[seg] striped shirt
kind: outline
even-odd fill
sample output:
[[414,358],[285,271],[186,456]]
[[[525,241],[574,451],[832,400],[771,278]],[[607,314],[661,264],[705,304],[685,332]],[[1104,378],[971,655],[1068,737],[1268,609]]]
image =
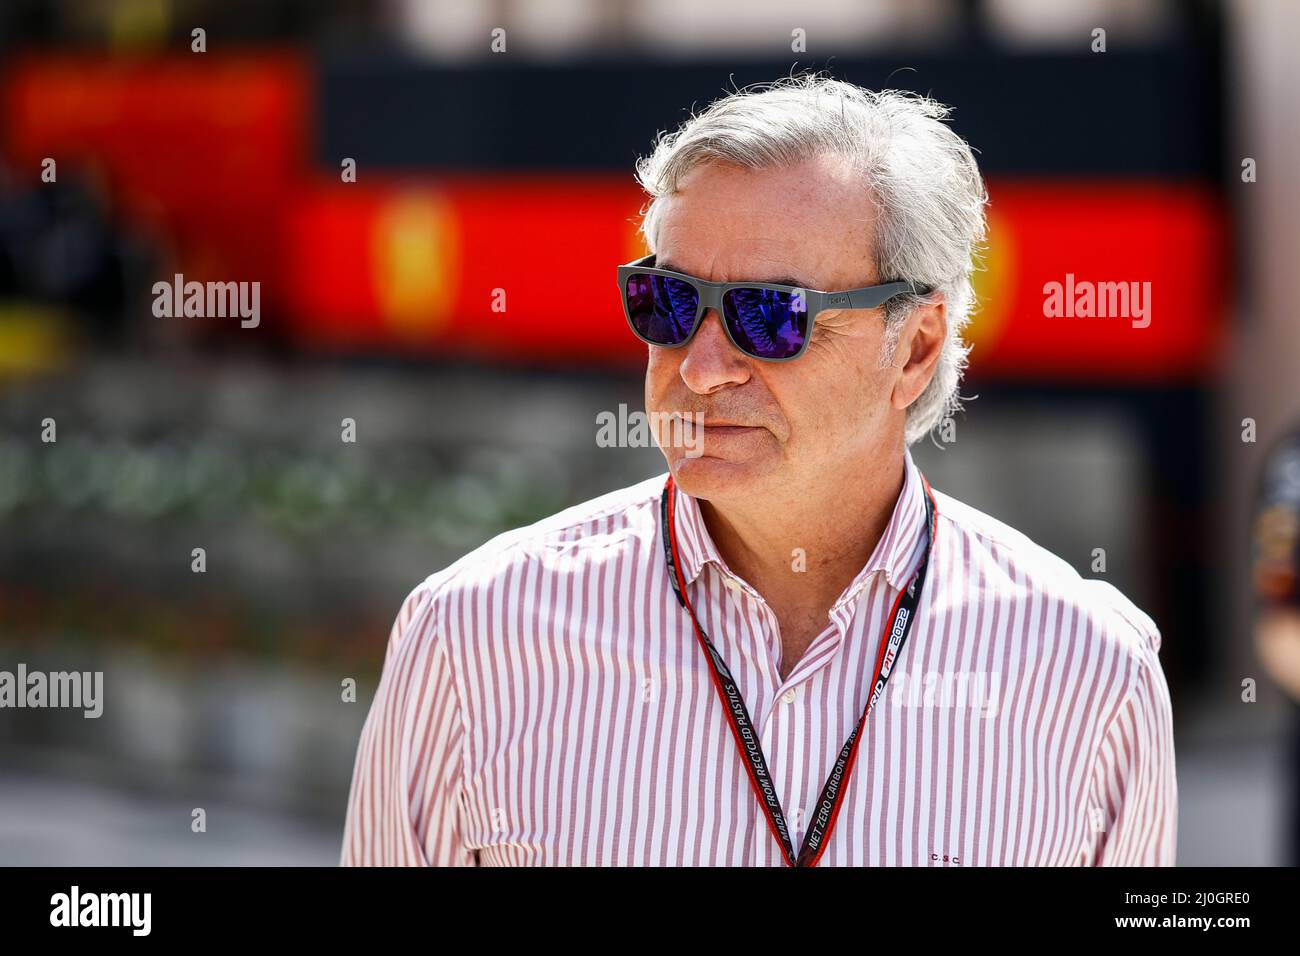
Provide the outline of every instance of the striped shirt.
[[[687,614],[674,598],[662,553],[659,505],[665,473],[500,536],[418,585],[402,604],[389,638],[383,672],[359,742],[341,855],[343,865],[784,865],[748,778]],[[1158,656],[1160,636],[1152,620],[1107,582],[1086,578],[1020,533],[936,490],[938,522],[931,563],[911,632],[885,692],[870,715],[821,865],[1173,865],[1177,804],[1170,698]],[[831,608],[827,624],[783,682],[777,673],[781,646],[776,618],[761,595],[731,571],[711,540],[696,500],[678,489],[675,502],[680,565],[695,612],[737,681],[754,723],[797,849],[830,767],[864,708],[885,619],[923,554],[925,512],[921,479],[909,451],[903,488],[873,556]]]

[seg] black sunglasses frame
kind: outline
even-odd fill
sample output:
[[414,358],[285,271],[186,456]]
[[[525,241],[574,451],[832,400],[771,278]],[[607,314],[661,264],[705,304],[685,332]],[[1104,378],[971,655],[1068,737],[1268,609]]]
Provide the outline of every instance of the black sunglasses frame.
[[[830,309],[869,309],[879,307],[890,299],[903,294],[927,295],[930,291],[929,287],[910,281],[900,281],[838,292],[828,292],[781,284],[754,282],[712,282],[682,273],[655,267],[655,253],[619,267],[617,273],[625,317],[629,326],[638,339],[656,347],[671,349],[681,348],[689,344],[701,326],[704,313],[711,308],[717,313],[729,340],[736,349],[749,357],[766,362],[782,362],[791,361],[803,355],[811,341],[817,317],[821,312]],[[781,291],[802,296],[809,316],[807,333],[799,350],[789,357],[767,357],[753,354],[740,345],[731,331],[723,310],[724,294],[735,289],[753,289]],[[695,288],[698,302],[693,326],[682,342],[674,344],[657,343],[642,335],[634,324],[628,294],[628,280],[634,275],[655,275],[674,278]]]

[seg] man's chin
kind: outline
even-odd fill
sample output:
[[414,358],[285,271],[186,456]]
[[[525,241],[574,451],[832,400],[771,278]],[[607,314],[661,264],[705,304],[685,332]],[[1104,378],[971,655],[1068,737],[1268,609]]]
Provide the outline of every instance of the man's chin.
[[718,500],[752,493],[762,481],[765,471],[761,463],[752,459],[734,459],[706,456],[693,457],[681,456],[671,462],[671,469],[675,482],[681,490],[693,497],[709,500]]

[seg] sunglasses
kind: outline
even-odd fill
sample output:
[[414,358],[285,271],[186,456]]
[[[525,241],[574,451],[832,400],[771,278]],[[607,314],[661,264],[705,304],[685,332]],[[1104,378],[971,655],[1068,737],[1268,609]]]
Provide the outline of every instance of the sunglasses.
[[682,273],[654,267],[654,254],[617,268],[626,319],[637,337],[651,345],[674,349],[688,344],[698,329],[706,309],[717,311],[730,342],[743,354],[765,361],[788,361],[799,357],[807,349],[817,315],[826,309],[871,309],[901,294],[928,294],[929,288],[910,281],[901,281],[838,292],[823,292],[782,284],[746,282],[709,282]]

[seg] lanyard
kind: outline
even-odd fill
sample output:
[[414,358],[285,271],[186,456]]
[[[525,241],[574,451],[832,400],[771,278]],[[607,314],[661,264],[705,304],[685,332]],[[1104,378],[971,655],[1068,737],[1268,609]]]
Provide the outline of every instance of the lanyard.
[[669,576],[678,601],[690,615],[697,638],[709,664],[713,681],[760,806],[764,809],[769,829],[780,845],[786,865],[808,867],[818,864],[836,820],[843,797],[843,785],[853,769],[859,739],[869,713],[882,693],[912,625],[926,575],[937,525],[937,507],[929,484],[922,475],[926,510],[926,544],[924,554],[906,589],[899,593],[883,634],[872,681],[872,693],[859,720],[843,746],[823,788],[797,858],[794,853],[788,827],[755,730],[734,678],[701,626],[686,594],[684,581],[677,556],[674,483],[670,473],[661,498],[662,539]]

